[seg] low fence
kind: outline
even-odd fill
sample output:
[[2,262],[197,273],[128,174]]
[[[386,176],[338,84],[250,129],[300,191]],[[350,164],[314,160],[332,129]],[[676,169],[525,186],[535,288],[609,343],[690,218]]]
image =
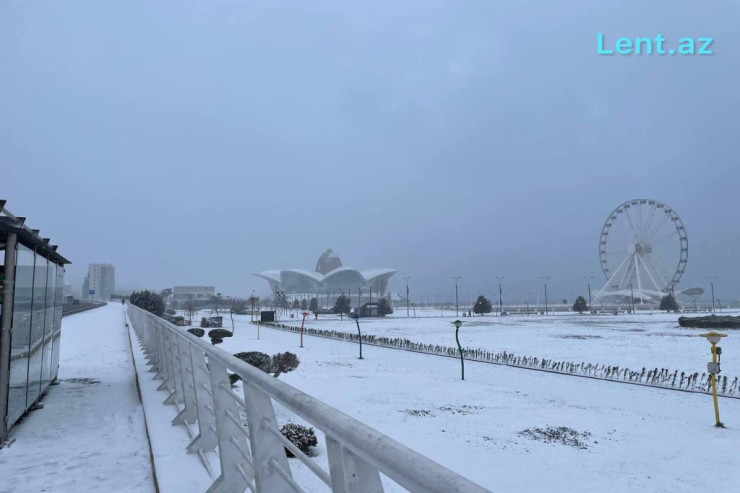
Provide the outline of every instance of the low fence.
[[[186,451],[200,455],[205,467],[209,470],[206,454],[217,453],[220,468],[219,475],[207,492],[242,492],[248,489],[260,493],[303,491],[292,475],[285,449],[289,450],[333,492],[382,492],[381,473],[410,492],[483,492],[487,490],[360,422],[188,333],[183,329],[130,304],[128,310],[129,319],[157,378],[163,379],[159,389],[170,394],[164,403],[174,405],[179,412],[171,423],[197,429]],[[279,403],[324,434],[329,467],[327,472],[279,432],[273,402]],[[235,392],[229,380],[229,371],[242,377],[243,398]],[[241,418],[241,413],[246,414],[246,423]]]
[[[514,367],[623,383],[647,386],[686,392],[707,393],[711,392],[709,375],[705,373],[680,372],[663,368],[645,368],[637,369],[593,363],[580,363],[517,355],[506,352],[492,352],[481,349],[463,348],[463,357],[467,360]],[[459,358],[459,352],[457,348],[445,346],[419,343],[407,339],[382,337],[371,335],[362,335],[362,343],[377,346],[440,356]],[[740,399],[740,391],[738,377],[717,376],[717,390],[719,396]],[[303,327],[304,333],[309,335],[352,342],[360,342],[357,334],[331,330],[324,330]],[[260,325],[293,332],[300,332],[300,327],[285,324],[265,322]]]

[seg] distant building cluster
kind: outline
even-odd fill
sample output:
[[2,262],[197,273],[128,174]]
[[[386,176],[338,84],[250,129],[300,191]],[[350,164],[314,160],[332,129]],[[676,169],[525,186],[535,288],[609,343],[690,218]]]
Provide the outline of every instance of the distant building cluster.
[[115,269],[112,264],[104,263],[98,264],[89,264],[88,273],[84,279],[82,287],[82,299],[97,300],[110,300],[115,290]]
[[202,301],[209,300],[216,295],[216,288],[213,286],[175,286],[170,290],[166,290],[165,297],[165,302],[170,303],[174,302],[183,303],[190,300],[197,301]]

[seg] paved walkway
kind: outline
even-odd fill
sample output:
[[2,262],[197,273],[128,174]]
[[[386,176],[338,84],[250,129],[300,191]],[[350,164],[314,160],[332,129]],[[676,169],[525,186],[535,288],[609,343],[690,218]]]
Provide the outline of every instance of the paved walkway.
[[63,318],[59,375],[60,385],[51,387],[43,402],[45,407],[30,414],[10,432],[15,441],[10,447],[0,450],[0,492],[85,492],[92,491],[115,492],[153,492],[154,488],[142,408],[137,393],[127,330],[124,324],[123,307],[113,302],[107,306]]

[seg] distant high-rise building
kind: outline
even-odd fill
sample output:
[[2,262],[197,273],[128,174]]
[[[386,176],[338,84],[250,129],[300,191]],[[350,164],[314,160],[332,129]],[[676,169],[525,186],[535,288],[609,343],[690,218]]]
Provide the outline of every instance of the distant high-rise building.
[[89,264],[88,273],[83,282],[82,291],[82,295],[83,299],[101,300],[109,300],[115,289],[115,267],[111,264]]

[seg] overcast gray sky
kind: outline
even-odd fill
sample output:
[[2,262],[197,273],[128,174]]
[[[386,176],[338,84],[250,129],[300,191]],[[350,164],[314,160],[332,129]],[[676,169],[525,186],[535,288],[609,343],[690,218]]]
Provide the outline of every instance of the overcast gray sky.
[[[461,293],[492,292],[498,274],[515,298],[540,288],[539,276],[549,275],[553,298],[584,294],[583,275],[603,281],[597,251],[598,235],[609,212],[626,200],[643,197],[664,201],[681,215],[689,236],[689,263],[680,287],[707,286],[704,275],[719,275],[717,296],[740,296],[738,205],[740,138],[740,4],[733,2],[584,0],[495,2],[491,1],[149,1],[7,1],[0,3],[0,195],[15,214],[26,216],[74,262],[66,280],[78,286],[90,262],[113,262],[119,284],[160,289],[177,284],[214,284],[223,293],[245,296],[254,288],[266,294],[268,285],[251,274],[264,269],[313,268],[321,251],[331,246],[349,267],[392,267],[403,272],[390,285],[400,291],[401,275],[411,275],[412,291],[452,294],[452,275],[462,276]],[[595,52],[598,31],[611,40],[619,36],[714,37],[713,57],[600,56]]]

